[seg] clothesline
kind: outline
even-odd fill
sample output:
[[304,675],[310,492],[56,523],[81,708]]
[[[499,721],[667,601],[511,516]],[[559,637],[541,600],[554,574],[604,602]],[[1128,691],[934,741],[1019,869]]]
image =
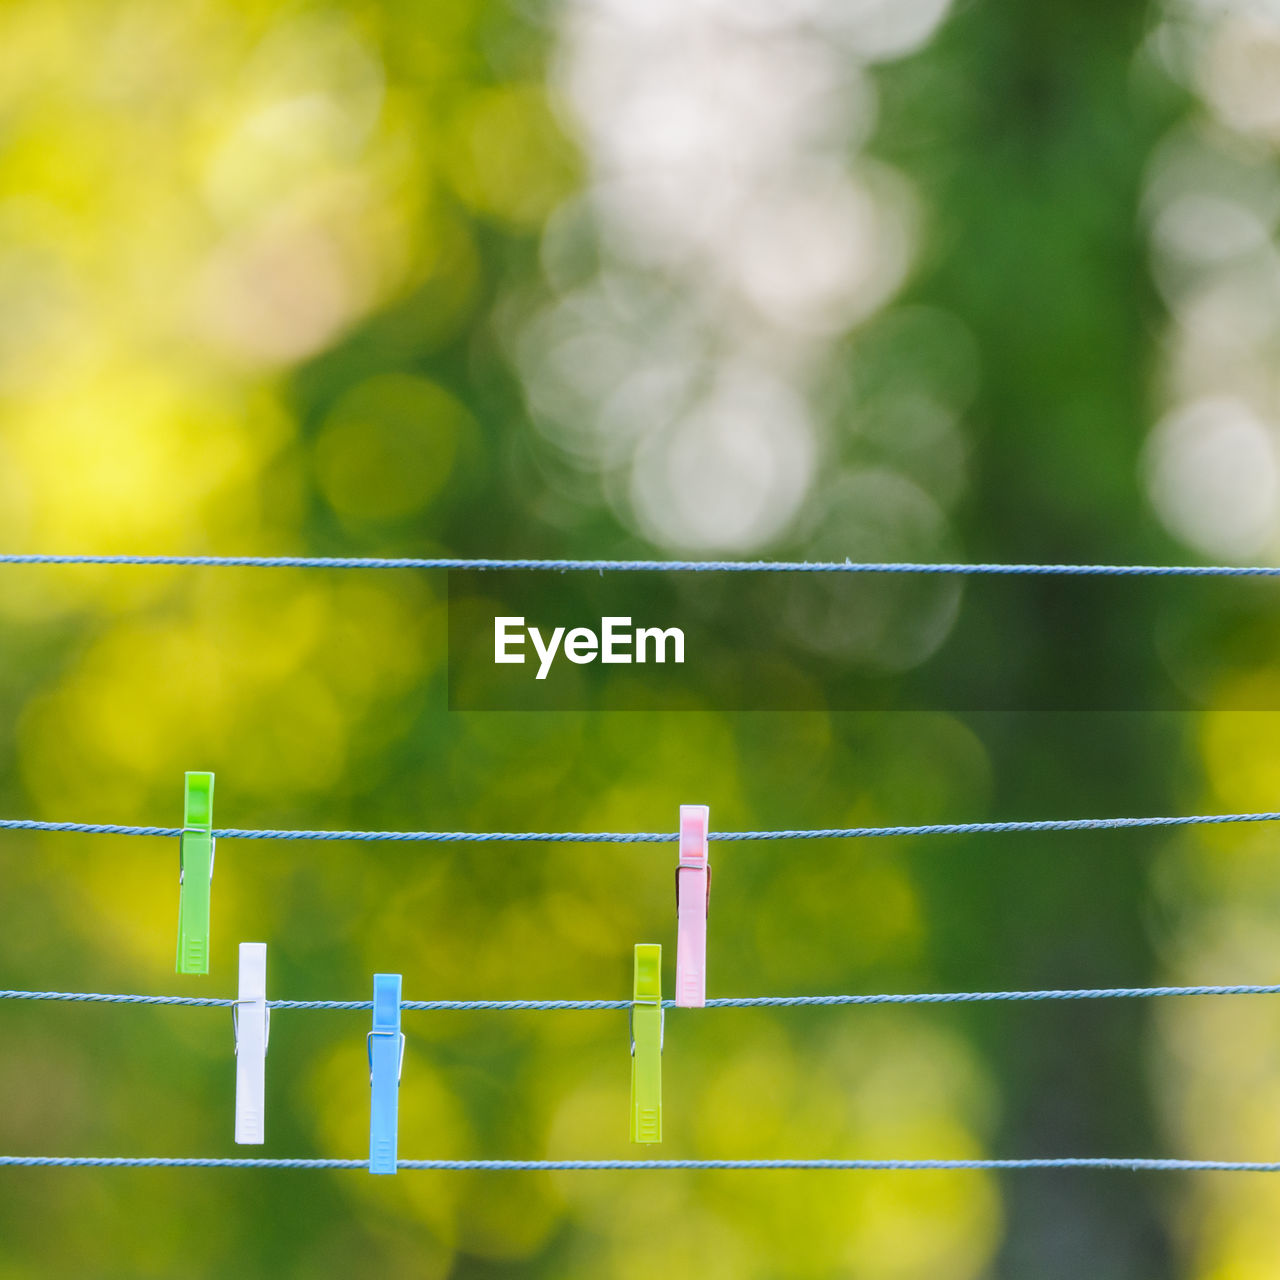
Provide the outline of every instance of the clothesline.
[[[704,1005],[708,1008],[931,1004],[1129,999],[1192,996],[1280,995],[1280,984],[1170,986],[927,993],[902,993],[708,998]],[[632,1008],[633,1001],[606,999],[440,1000],[402,1000],[399,1007],[406,1011],[519,1011],[620,1010]],[[230,1008],[238,1003],[235,999],[222,997],[0,990],[0,1000],[60,1001],[97,1003]],[[267,1008],[293,1010],[371,1010],[372,1000],[266,1000]],[[677,1008],[674,1000],[662,1000],[663,1008]]]
[[0,565],[73,565],[428,570],[513,570],[567,572],[669,572],[918,574],[1006,576],[1043,575],[1084,576],[1222,577],[1280,577],[1280,566],[1215,565],[1203,566],[1158,566],[1154,565],[925,562],[773,561],[530,558],[257,556],[0,553]]
[[[511,1172],[706,1170],[978,1171],[1051,1170],[1114,1170],[1164,1172],[1280,1172],[1280,1162],[1227,1161],[1160,1158],[1101,1157],[1054,1157],[1001,1159],[663,1159],[641,1160],[607,1159],[399,1159],[397,1169],[416,1170]],[[0,1156],[0,1166],[116,1168],[195,1168],[216,1169],[367,1170],[368,1160],[324,1158],[110,1157],[61,1156]]]
[[[1280,810],[1228,814],[966,822],[962,823],[729,831],[708,831],[707,839],[720,842],[833,839],[982,834],[1035,833],[1253,823],[1280,821]],[[260,829],[252,828],[213,828],[211,834],[220,840],[261,840],[448,843],[678,843],[679,832],[526,832],[394,831]],[[13,830],[168,838],[182,836],[181,827],[52,821],[29,819],[0,819],[0,830]]]

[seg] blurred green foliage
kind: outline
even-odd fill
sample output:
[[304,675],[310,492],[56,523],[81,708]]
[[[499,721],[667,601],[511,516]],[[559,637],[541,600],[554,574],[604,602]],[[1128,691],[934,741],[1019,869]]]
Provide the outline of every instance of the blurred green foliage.
[[[559,9],[473,0],[425,9],[405,4],[11,0],[0,11],[0,544],[39,551],[520,555],[653,554],[608,469],[581,467],[528,408],[511,337],[599,256],[558,223],[591,169],[547,66],[566,56]],[[0,591],[0,804],[6,814],[113,822],[176,823],[184,769],[216,771],[217,825],[500,830],[673,830],[680,802],[706,802],[719,829],[1272,808],[1280,767],[1274,707],[1274,609],[1182,591],[1055,588],[1029,580],[986,594],[949,584],[865,582],[853,603],[796,595],[792,636],[866,677],[916,669],[940,706],[1045,707],[1081,676],[1081,637],[1127,678],[1109,712],[726,713],[704,696],[681,711],[472,713],[446,711],[446,586],[438,575],[262,571],[6,569]],[[869,146],[914,182],[923,222],[915,270],[895,302],[842,330],[812,392],[828,431],[813,503],[762,549],[784,555],[1106,561],[1181,559],[1147,506],[1139,471],[1164,320],[1135,216],[1146,159],[1187,98],[1143,59],[1146,5],[963,5],[920,52],[870,71],[880,103]],[[0,1279],[98,1276],[711,1277],[1231,1277],[1274,1275],[1273,1184],[1147,1180],[1130,1175],[828,1174],[502,1175],[13,1170],[0,1175]],[[166,841],[8,833],[0,842],[0,970],[5,988],[230,994],[239,940],[268,940],[270,992],[281,998],[365,998],[373,970],[404,972],[406,997],[619,997],[636,941],[674,942],[669,849],[223,843],[215,881],[212,977],[173,976],[177,855]],[[1148,1009],[1117,1006],[734,1011],[668,1015],[664,1156],[1156,1155],[1265,1159],[1280,1109],[1274,1020],[1258,1003]],[[1271,981],[1279,884],[1267,830],[713,847],[711,993],[747,994]],[[231,1155],[231,1021],[207,1011],[8,1003],[0,1012],[0,1152]],[[400,1148],[405,1157],[625,1157],[627,1029],[616,1013],[408,1015]],[[273,1020],[265,1155],[361,1155],[368,1129],[363,1015],[297,1012]],[[686,606],[774,625],[772,600],[706,580],[674,585]],[[1185,670],[1162,643],[1203,625],[1193,656],[1195,716],[1141,710]],[[667,306],[661,278],[631,317],[641,330]],[[635,612],[669,587],[633,578]]]

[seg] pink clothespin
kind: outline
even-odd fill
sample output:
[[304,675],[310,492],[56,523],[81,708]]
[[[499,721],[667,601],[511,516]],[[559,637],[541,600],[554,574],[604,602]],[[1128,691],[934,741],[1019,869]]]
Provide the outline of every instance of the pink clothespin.
[[706,940],[711,874],[708,857],[709,808],[703,805],[682,805],[680,809],[680,841],[679,862],[676,874],[678,927],[675,996],[675,1004],[680,1007],[701,1007],[705,1005]]

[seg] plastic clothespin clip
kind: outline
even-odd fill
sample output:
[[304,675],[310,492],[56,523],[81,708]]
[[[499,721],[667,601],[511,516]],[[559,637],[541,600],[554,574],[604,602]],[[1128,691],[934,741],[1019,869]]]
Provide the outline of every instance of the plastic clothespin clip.
[[397,974],[374,974],[372,1029],[368,1037],[371,1091],[370,1147],[369,1170],[371,1174],[395,1174],[397,1170],[398,1094],[404,1054],[405,1038],[401,1031],[401,1000],[402,978]]
[[632,1060],[630,1140],[637,1143],[661,1143],[662,1071],[661,1057],[663,1044],[664,1016],[661,1000],[661,946],[657,944],[636,944],[634,959],[633,1003],[630,1011]]
[[209,968],[211,882],[215,855],[215,842],[212,832],[212,810],[214,774],[204,772],[186,772],[185,777],[184,816],[180,842],[180,896],[176,972],[186,974],[208,974]]
[[236,1144],[260,1144],[264,1143],[265,1061],[269,1038],[270,1012],[266,1002],[266,944],[246,942],[239,945],[238,997],[233,1009],[236,1049],[235,1140]]
[[708,856],[709,808],[702,805],[681,805],[680,811],[679,861],[676,874],[677,921],[678,925],[675,992],[675,1004],[680,1007],[704,1007],[706,997],[706,948],[711,872]]

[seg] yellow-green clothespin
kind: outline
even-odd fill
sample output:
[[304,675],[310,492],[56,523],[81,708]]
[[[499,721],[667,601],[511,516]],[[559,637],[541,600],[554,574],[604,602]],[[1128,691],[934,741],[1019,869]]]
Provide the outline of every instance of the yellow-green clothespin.
[[632,1058],[630,1139],[638,1143],[656,1143],[661,1141],[662,1072],[661,1065],[664,1014],[661,1001],[661,946],[657,944],[637,944],[635,948],[633,1000],[631,1011],[631,1048]]
[[212,807],[214,774],[205,772],[186,772],[185,777],[184,817],[180,843],[180,892],[176,972],[186,974],[208,974],[209,968],[211,885],[215,857],[212,829]]

